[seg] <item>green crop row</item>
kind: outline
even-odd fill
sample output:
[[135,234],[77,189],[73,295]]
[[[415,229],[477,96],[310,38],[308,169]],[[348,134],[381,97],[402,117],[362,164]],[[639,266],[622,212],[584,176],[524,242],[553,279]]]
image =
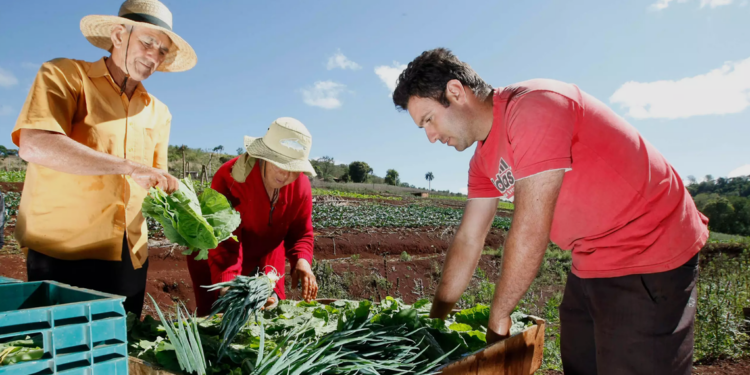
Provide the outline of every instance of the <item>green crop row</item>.
[[25,180],[26,172],[25,170],[21,171],[0,171],[0,182],[22,182]]
[[336,190],[323,189],[317,188],[313,188],[312,191],[313,196],[335,196],[348,198],[369,199],[395,200],[399,201],[402,200],[402,197],[397,197],[377,195],[363,194],[353,192]]
[[[313,223],[316,228],[335,227],[414,227],[437,226],[452,226],[460,224],[463,213],[462,209],[443,208],[428,206],[413,205],[403,206],[394,206],[371,204],[356,206],[313,206]],[[493,223],[493,227],[508,230],[510,225],[510,218],[496,217]]]

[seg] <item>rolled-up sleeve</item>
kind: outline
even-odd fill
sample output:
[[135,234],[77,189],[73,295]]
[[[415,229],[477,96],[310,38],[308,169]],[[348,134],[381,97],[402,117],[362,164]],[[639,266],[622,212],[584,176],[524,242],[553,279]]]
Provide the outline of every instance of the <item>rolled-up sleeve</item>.
[[574,129],[579,111],[576,103],[568,98],[557,93],[545,91],[540,91],[527,94],[521,97],[514,105],[509,116],[508,135],[513,152],[515,164],[514,177],[518,180],[549,170],[562,169],[570,170],[572,164],[571,151]]
[[72,124],[76,109],[81,86],[81,74],[73,62],[65,59],[58,59],[43,63],[39,70],[29,92],[11,135],[14,144],[20,148],[20,129],[35,129],[70,135],[72,130]]

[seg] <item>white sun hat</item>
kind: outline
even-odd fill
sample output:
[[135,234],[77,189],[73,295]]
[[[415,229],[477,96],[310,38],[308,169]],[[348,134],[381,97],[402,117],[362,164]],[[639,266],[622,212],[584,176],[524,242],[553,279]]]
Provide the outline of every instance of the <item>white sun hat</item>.
[[284,170],[304,173],[310,177],[317,176],[309,160],[309,156],[312,143],[312,136],[304,125],[299,121],[290,117],[283,117],[275,120],[270,126],[266,134],[260,138],[245,136],[244,145],[249,156],[267,161]]
[[104,15],[90,15],[83,18],[80,23],[81,31],[88,41],[95,46],[109,51],[113,46],[111,39],[112,28],[117,25],[129,25],[148,28],[161,31],[170,37],[173,44],[164,61],[159,66],[156,70],[164,72],[177,72],[189,70],[197,64],[197,57],[192,47],[173,31],[172,14],[166,6],[157,0],[127,0],[121,5],[118,16]]

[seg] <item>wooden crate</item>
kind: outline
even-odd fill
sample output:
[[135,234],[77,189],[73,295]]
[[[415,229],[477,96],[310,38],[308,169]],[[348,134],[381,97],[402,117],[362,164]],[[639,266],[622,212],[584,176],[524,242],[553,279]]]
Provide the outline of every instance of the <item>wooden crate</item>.
[[540,368],[543,357],[545,322],[542,318],[533,317],[537,323],[522,332],[484,348],[471,355],[444,366],[439,369],[442,375],[532,375]]

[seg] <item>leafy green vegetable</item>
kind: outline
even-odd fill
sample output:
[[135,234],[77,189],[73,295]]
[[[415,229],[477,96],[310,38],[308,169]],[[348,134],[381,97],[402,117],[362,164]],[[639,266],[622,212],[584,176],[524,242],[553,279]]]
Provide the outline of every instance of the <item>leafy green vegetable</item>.
[[27,336],[25,339],[12,341],[5,343],[0,343],[0,366],[12,365],[21,362],[32,361],[37,360],[42,358],[44,354],[42,338],[42,335],[36,335],[35,337]]
[[173,243],[189,248],[183,254],[188,255],[195,251],[199,252],[195,260],[207,260],[208,250],[215,248],[221,242],[231,237],[233,232],[240,224],[240,215],[223,195],[212,189],[208,188],[198,197],[194,190],[190,177],[180,180],[179,189],[170,195],[157,188],[151,188],[142,205],[143,216],[156,220],[162,225],[165,237]]
[[[315,302],[280,301],[275,309],[258,312],[258,319],[242,324],[233,339],[229,341],[223,338],[222,324],[232,320],[227,314],[222,317],[215,315],[197,320],[197,326],[209,366],[208,375],[242,374],[287,375],[333,374],[342,375],[367,374],[428,374],[441,365],[482,349],[486,344],[486,331],[489,307],[481,305],[454,314],[446,320],[429,318],[429,301],[422,300],[410,306],[395,298],[387,297],[381,303],[341,300],[325,305]],[[165,367],[175,366],[178,357],[163,329],[154,331],[153,322],[146,319],[142,322],[135,321],[129,329],[129,353],[145,359],[150,358]],[[525,315],[516,311],[512,316],[513,326],[524,328],[534,323]],[[226,345],[224,356],[219,359],[219,349]],[[149,340],[139,337],[145,334],[153,335]]]
[[221,333],[224,338],[218,352],[218,359],[221,360],[225,354],[227,349],[241,329],[249,320],[251,316],[257,316],[258,310],[262,309],[271,295],[276,282],[282,277],[273,269],[270,274],[261,273],[252,277],[237,275],[234,280],[203,287],[212,292],[227,287],[228,291],[213,303],[211,315],[222,313]]

